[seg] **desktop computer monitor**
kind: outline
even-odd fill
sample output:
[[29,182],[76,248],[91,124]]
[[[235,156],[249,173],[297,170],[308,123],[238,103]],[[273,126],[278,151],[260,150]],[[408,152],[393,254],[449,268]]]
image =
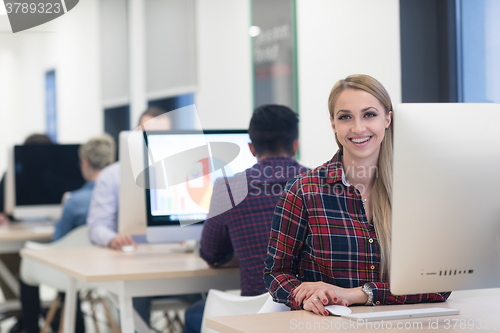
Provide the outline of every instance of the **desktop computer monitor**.
[[437,104],[401,104],[395,110],[392,215],[392,243],[390,279],[392,294],[411,294],[500,287],[500,202],[498,192],[500,188],[500,104],[464,104],[441,103]]
[[[146,133],[147,141],[147,148],[145,152],[145,158],[147,162],[146,182],[147,240],[151,243],[163,243],[187,240],[200,240],[203,224],[197,223],[205,220],[209,211],[211,196],[215,180],[220,177],[230,177],[254,165],[257,161],[248,148],[250,140],[247,130],[212,130],[210,131],[186,131],[152,132]],[[233,197],[231,202],[234,206],[244,198]],[[230,178],[225,182],[231,187]]]
[[[146,218],[145,195],[144,188],[137,185],[136,182],[143,183],[143,181],[136,180],[132,168],[129,140],[134,140],[133,145],[135,150],[133,150],[134,159],[134,163],[141,163],[136,167],[144,169],[144,160],[143,156],[144,138],[139,132],[129,131],[122,131],[119,135],[119,152],[120,174],[119,200],[118,223],[118,229],[120,234],[139,235],[146,235]],[[141,173],[138,177],[145,177]]]
[[6,210],[16,218],[21,220],[32,219],[47,219],[54,220],[60,217],[62,212],[61,201],[64,193],[80,188],[85,182],[81,175],[78,152],[79,145],[33,145],[15,146],[9,151],[8,166],[5,189],[6,189],[5,204]]

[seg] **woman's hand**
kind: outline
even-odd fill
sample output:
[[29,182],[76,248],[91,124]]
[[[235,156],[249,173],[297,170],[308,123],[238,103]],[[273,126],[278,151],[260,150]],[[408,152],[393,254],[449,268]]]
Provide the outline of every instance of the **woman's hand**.
[[303,304],[304,309],[320,315],[328,315],[328,312],[325,308],[326,305],[331,305],[333,304],[347,306],[354,304],[362,304],[366,303],[368,297],[361,289],[361,287],[353,288],[343,288],[323,282],[304,282],[293,290],[293,296],[297,304]]

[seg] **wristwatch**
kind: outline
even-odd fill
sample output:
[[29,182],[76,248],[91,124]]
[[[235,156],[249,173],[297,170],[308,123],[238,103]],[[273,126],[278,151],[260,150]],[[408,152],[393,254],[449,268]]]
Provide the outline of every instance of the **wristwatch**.
[[365,283],[362,287],[362,289],[361,289],[368,297],[368,299],[365,305],[374,305],[373,300],[373,291],[369,284],[367,283]]

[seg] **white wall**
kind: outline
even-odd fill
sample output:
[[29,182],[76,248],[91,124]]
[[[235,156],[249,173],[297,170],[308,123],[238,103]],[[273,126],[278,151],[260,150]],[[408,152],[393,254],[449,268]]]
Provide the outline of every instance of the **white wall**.
[[146,54],[146,79],[148,99],[164,98],[186,93],[191,93],[195,92],[196,76],[196,62],[195,13],[194,0],[149,0],[145,2]]
[[301,163],[311,167],[317,166],[331,158],[337,149],[329,120],[327,101],[330,90],[335,82],[351,74],[359,73],[368,74],[379,80],[386,88],[391,96],[394,105],[401,102],[401,88],[399,14],[399,0],[386,0],[382,1],[364,0],[297,0],[299,91],[301,154]]
[[[48,33],[0,34],[0,151],[5,151],[8,145],[21,142],[29,133],[45,131],[44,86],[44,72],[52,68],[57,69],[59,138],[62,143],[81,142],[103,129],[99,49],[99,17],[98,0],[83,0],[68,14],[33,30],[52,31]],[[384,84],[393,98],[393,105],[401,101],[399,34],[399,0],[297,0],[299,95],[301,126],[301,162],[309,166],[315,166],[329,159],[336,149],[328,119],[327,102],[329,91],[337,80],[353,73],[366,73],[374,76]],[[196,103],[204,128],[247,128],[252,111],[252,94],[250,40],[248,34],[250,19],[249,0],[195,0],[197,89]],[[0,170],[4,168],[4,159],[0,159]]]
[[[100,60],[101,80],[103,107],[114,107],[127,105],[129,102],[129,67],[127,21],[127,5],[126,0],[101,0],[99,3],[99,35],[101,55]],[[133,119],[134,125],[137,120]]]
[[197,62],[198,71],[197,80],[196,105],[201,118],[202,125],[205,129],[226,128],[247,128],[250,120],[252,109],[252,92],[250,46],[248,31],[250,20],[250,8],[248,0],[196,0]]
[[[76,8],[55,20],[31,30],[14,34],[8,33],[0,34],[0,122],[1,139],[0,146],[0,156],[6,156],[7,146],[22,143],[25,137],[32,133],[45,131],[45,72],[56,68],[57,94],[58,140],[62,143],[83,142],[91,136],[100,133],[103,126],[100,105],[100,87],[98,53],[98,21],[97,0],[86,0],[79,3]],[[0,158],[0,170],[4,170],[6,165],[5,158]],[[1,21],[0,25],[4,31],[11,28]],[[4,15],[1,20],[8,19]]]
[[[330,89],[336,81],[350,74],[362,73],[374,76],[388,89],[395,105],[401,102],[400,42],[399,37],[399,0],[372,1],[368,0],[297,0],[297,10],[300,124],[301,138],[301,162],[311,167],[316,166],[330,159],[337,149],[328,118],[327,100]],[[248,0],[197,0],[198,88],[196,98],[196,104],[205,128],[247,128],[252,111],[251,57],[248,29],[250,21],[250,6]]]

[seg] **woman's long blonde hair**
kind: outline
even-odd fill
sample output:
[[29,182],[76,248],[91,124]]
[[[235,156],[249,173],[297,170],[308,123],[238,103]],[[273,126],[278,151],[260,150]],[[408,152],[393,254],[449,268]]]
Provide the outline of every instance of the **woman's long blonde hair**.
[[[391,122],[381,143],[381,147],[377,166],[378,170],[372,190],[371,195],[374,228],[380,245],[380,268],[382,280],[386,280],[388,276],[390,261],[391,238],[392,194],[392,167],[393,145],[393,135],[394,113]],[[347,89],[357,89],[367,92],[379,100],[380,103],[384,106],[386,113],[393,112],[393,107],[388,93],[381,83],[371,76],[360,74],[351,75],[342,80],[338,81],[331,90],[328,101],[330,116],[333,120],[334,105],[340,93]],[[342,152],[343,148],[336,136],[335,138],[338,146]]]

